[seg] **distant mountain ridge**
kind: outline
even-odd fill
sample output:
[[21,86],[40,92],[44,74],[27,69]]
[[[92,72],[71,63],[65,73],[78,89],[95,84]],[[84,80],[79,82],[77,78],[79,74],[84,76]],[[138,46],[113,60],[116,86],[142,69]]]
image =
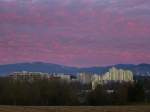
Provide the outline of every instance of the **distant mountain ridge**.
[[34,72],[39,72],[52,73],[56,72],[54,73],[62,73],[75,74],[81,72],[95,73],[102,74],[108,71],[109,69],[110,68],[115,67],[121,69],[127,70],[131,70],[134,74],[135,75],[143,75],[150,76],[150,64],[141,64],[137,65],[131,64],[119,64],[110,66],[102,67],[96,67],[82,68],[72,67],[56,64],[48,63],[38,62],[34,62],[32,63],[20,63],[12,64],[0,65],[0,75],[3,76],[7,75],[13,72],[25,71]]

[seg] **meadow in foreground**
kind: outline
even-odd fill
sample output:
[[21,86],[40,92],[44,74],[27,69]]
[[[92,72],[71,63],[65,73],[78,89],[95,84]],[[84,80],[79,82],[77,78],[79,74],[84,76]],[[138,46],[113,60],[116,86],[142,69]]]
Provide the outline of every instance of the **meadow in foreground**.
[[58,106],[54,107],[56,106],[50,107],[44,107],[36,106],[38,107],[34,106],[36,107],[32,106],[26,107],[21,106],[23,107],[16,106],[18,107],[14,106],[0,106],[0,112],[150,112],[150,106],[111,106],[97,107],[99,106],[95,107],[94,106],[92,107],[93,106],[88,107],[90,106],[85,107],[87,106],[83,107],[70,107],[72,106],[68,107],[66,106],[64,107]]

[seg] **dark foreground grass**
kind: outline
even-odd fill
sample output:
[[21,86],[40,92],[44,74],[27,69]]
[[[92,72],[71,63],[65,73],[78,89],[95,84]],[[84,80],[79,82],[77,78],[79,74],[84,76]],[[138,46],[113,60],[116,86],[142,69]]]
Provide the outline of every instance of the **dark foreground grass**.
[[38,107],[34,106],[36,107],[32,106],[34,107],[30,106],[32,107],[28,106],[30,107],[13,106],[0,106],[0,112],[150,112],[150,106],[114,106],[94,107],[86,106],[88,107],[71,107],[67,106],[63,107],[55,106],[57,107],[51,106],[53,107],[42,107],[36,106]]

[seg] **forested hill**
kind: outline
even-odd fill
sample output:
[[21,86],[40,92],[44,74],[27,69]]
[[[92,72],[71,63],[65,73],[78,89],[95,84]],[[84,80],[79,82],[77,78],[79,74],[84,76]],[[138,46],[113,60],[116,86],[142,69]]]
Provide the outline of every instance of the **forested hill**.
[[108,71],[109,68],[113,67],[113,66],[117,68],[130,70],[136,75],[150,75],[150,64],[141,64],[137,65],[131,64],[119,64],[110,66],[102,67],[96,67],[82,68],[72,67],[61,65],[49,63],[35,62],[31,63],[20,63],[14,64],[0,65],[0,75],[2,76],[7,75],[13,72],[24,71],[35,72],[39,72],[54,73],[52,72],[59,73],[68,73],[75,74],[80,72],[97,73],[101,74],[107,71]]

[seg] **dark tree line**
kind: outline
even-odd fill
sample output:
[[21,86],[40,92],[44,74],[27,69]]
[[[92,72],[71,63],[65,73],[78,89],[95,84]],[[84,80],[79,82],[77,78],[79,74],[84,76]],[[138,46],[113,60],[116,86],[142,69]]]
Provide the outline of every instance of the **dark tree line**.
[[122,105],[140,103],[146,103],[150,102],[150,81],[137,81],[133,83],[110,83],[106,85],[100,85],[94,90],[90,90],[90,85],[84,85],[78,82],[72,82],[72,83],[60,80],[45,80],[25,81],[13,80],[6,78],[0,78],[0,105],[38,105],[45,106],[52,105],[50,106],[61,105],[65,105],[69,106],[76,105]]
[[[94,91],[90,92],[88,97],[87,97],[89,105],[125,105],[134,104],[143,103],[144,105],[146,97],[144,86],[139,80],[139,82],[131,83],[112,83],[109,85],[99,86],[101,85],[97,86],[97,87]],[[150,99],[147,98],[147,101],[150,100]],[[150,95],[149,93],[148,96]]]
[[0,104],[5,105],[73,105],[77,104],[77,97],[75,93],[76,89],[71,88],[75,85],[72,84],[72,86],[66,82],[65,81],[55,80],[47,81],[49,80],[39,80],[31,82],[29,81],[19,81],[7,79],[0,79]]

